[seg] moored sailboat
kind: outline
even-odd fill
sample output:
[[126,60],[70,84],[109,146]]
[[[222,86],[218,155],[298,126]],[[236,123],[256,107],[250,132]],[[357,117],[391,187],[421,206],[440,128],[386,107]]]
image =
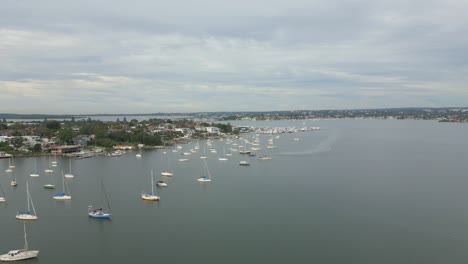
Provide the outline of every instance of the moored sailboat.
[[1,191],[0,196],[0,202],[6,202],[6,198],[5,193],[1,184],[0,182],[0,193]]
[[64,177],[67,178],[74,178],[74,176],[71,171],[71,159],[69,159],[69,173],[65,174]]
[[107,194],[104,187],[103,181],[101,179],[100,191],[101,203],[102,205],[103,195],[105,199],[107,204],[108,212],[105,212],[103,208],[102,207],[98,208],[93,208],[93,206],[92,205],[88,206],[88,216],[92,218],[105,219],[110,219],[112,214],[111,211],[110,204],[108,199]]
[[25,223],[24,225],[24,239],[25,239],[24,243],[24,247],[23,249],[11,250],[6,254],[0,255],[0,261],[15,261],[27,259],[34,258],[38,256],[39,252],[38,250],[29,250]]
[[204,161],[205,174],[206,175],[198,178],[197,177],[197,181],[202,182],[211,182],[211,176],[206,160],[202,160]]
[[[38,218],[35,209],[29,190],[28,182],[26,182],[27,203],[27,211],[21,211],[16,215],[16,219],[23,220],[37,220]],[[31,213],[31,209],[32,207],[32,211]]]
[[53,197],[53,199],[58,200],[71,200],[71,195],[65,193],[65,178],[62,170],[62,192],[60,193],[55,194]]
[[156,201],[160,200],[160,197],[155,195],[154,194],[154,182],[153,171],[151,171],[151,194],[148,194],[143,191],[142,190],[141,197],[143,200],[152,201]]
[[31,177],[39,177],[39,175],[37,171],[37,159],[35,159],[35,171],[30,174]]

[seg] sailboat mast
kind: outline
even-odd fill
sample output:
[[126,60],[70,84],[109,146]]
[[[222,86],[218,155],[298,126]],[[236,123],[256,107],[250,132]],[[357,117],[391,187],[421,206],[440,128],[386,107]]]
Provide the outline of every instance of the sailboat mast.
[[154,183],[153,172],[151,169],[151,184],[152,190],[151,195],[154,195]]
[[109,209],[109,211],[111,211],[110,204],[105,190],[102,180],[101,182],[101,186],[104,193],[107,205]]
[[64,174],[62,169],[62,188],[64,194],[65,192],[65,187]]
[[27,192],[27,204],[28,212],[30,212],[30,196],[29,192],[28,181],[26,182]]
[[1,184],[0,185],[0,190],[3,198],[7,198],[5,196],[5,193]]
[[27,236],[25,224],[24,222],[24,237],[25,241],[24,246],[25,251],[28,251],[28,245]]

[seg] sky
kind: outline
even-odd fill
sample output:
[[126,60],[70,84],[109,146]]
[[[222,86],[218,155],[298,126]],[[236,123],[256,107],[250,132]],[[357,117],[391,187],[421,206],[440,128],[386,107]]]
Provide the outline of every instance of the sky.
[[0,7],[0,113],[82,114],[115,113],[197,112],[347,109],[405,107],[468,107],[468,1],[448,0],[389,0],[326,0],[241,0],[231,1],[209,0],[186,1],[136,0],[86,0],[74,1],[52,0],[2,0]]

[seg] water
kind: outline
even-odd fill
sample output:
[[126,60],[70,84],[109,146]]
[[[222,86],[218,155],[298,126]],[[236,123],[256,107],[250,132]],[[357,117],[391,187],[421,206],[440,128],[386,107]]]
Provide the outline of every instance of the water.
[[[322,120],[316,122],[306,121],[306,126],[321,126],[321,131],[299,133],[299,141],[294,141],[295,134],[282,134],[274,143],[278,148],[266,152],[274,158],[265,162],[249,157],[250,167],[238,166],[239,161],[247,157],[234,153],[225,163],[217,160],[223,153],[222,144],[215,141],[216,154],[210,152],[204,141],[200,141],[200,151],[189,156],[190,162],[178,162],[181,152],[188,152],[193,145],[187,144],[177,153],[162,150],[142,151],[143,159],[135,159],[135,151],[119,157],[101,157],[71,161],[75,178],[67,181],[72,194],[72,201],[54,201],[51,196],[61,190],[60,172],[68,173],[68,158],[58,158],[59,166],[54,172],[57,190],[46,190],[41,187],[49,181],[44,171],[50,161],[47,157],[37,158],[40,178],[28,177],[34,169],[34,158],[14,159],[19,187],[9,187],[10,179],[5,171],[8,160],[0,160],[0,182],[5,190],[8,202],[0,206],[0,252],[22,247],[22,223],[14,218],[17,211],[26,209],[25,181],[28,180],[39,220],[27,223],[30,248],[40,250],[39,257],[27,263],[137,263],[150,262],[173,263],[438,263],[465,263],[468,258],[468,168],[468,125],[425,121],[359,120]],[[100,178],[104,181],[113,214],[111,221],[87,218],[87,206],[100,204],[99,186]],[[157,181],[168,166],[175,176],[166,179],[169,187],[158,190],[161,202],[145,202],[140,199],[141,190],[150,191],[150,171],[154,170]],[[213,182],[201,184],[194,179],[205,174],[200,158],[204,145]],[[302,121],[248,123],[260,125],[302,126]],[[266,143],[269,135],[261,135],[262,148]]]

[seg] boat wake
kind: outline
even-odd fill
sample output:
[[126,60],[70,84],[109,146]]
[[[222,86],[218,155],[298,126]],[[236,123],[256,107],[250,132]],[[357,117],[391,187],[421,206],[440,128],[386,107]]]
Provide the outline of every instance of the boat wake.
[[331,151],[334,144],[337,140],[338,138],[338,134],[336,133],[332,133],[329,137],[322,141],[317,145],[314,148],[301,151],[288,152],[284,152],[278,153],[278,155],[299,156],[306,156],[319,154]]

